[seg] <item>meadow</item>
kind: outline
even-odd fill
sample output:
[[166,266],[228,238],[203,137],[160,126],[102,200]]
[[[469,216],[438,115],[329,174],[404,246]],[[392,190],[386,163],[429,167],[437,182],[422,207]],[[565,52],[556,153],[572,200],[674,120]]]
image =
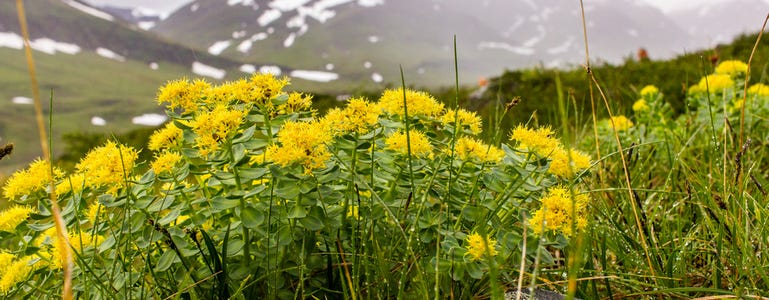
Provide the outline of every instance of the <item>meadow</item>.
[[[720,299],[769,297],[769,259],[762,254],[769,242],[765,224],[769,212],[766,146],[769,111],[769,86],[751,73],[754,55],[694,66],[703,75],[686,84],[679,99],[670,82],[690,81],[661,74],[640,80],[626,94],[634,100],[625,107],[618,105],[604,83],[587,62],[581,76],[591,96],[583,104],[563,83],[571,77],[552,72],[548,119],[527,113],[522,121],[510,125],[506,118],[532,103],[498,92],[499,101],[487,105],[481,115],[460,105],[468,102],[458,85],[443,102],[427,92],[402,87],[385,90],[373,97],[352,97],[341,106],[318,111],[310,94],[288,90],[290,80],[265,73],[219,84],[200,79],[177,78],[158,88],[156,99],[171,121],[150,134],[145,145],[128,145],[118,137],[101,142],[70,165],[42,158],[6,177],[1,196],[12,205],[0,211],[0,295],[6,298],[163,299],[426,299],[502,299],[507,292],[532,287],[583,299]],[[50,117],[48,130],[57,123]]]

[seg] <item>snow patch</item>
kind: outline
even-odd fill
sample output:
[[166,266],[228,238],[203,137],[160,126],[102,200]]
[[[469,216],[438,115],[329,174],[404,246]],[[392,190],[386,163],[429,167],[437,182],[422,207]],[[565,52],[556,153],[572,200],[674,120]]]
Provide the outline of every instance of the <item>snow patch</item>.
[[241,30],[239,31],[234,31],[232,34],[232,38],[235,39],[239,39],[245,37],[247,33],[245,30]]
[[237,50],[243,53],[247,53],[251,48],[254,42],[268,38],[268,34],[263,32],[262,32],[255,34],[248,39],[243,41],[237,46]]
[[373,66],[371,62],[369,61],[364,62],[364,65],[363,65],[365,69],[369,69]]
[[53,55],[57,52],[60,52],[72,55],[79,53],[81,49],[78,45],[60,42],[55,41],[47,38],[41,38],[35,40],[31,42],[31,47],[36,50],[42,52]]
[[513,46],[507,43],[501,42],[481,42],[478,46],[479,50],[489,49],[497,49],[504,50],[520,55],[529,56],[534,54],[535,50],[527,47]]
[[12,103],[17,104],[21,104],[25,105],[29,104],[33,104],[33,99],[27,97],[17,96],[18,97],[14,97],[11,99]]
[[141,21],[137,23],[137,25],[138,27],[146,31],[151,29],[152,28],[156,25],[156,22],[152,21]]
[[282,14],[280,10],[275,9],[271,9],[266,11],[265,11],[262,15],[258,17],[257,21],[262,27],[267,25],[280,18]]
[[299,70],[295,70],[290,73],[290,77],[294,77],[307,80],[319,82],[329,82],[338,79],[339,75],[335,73],[329,72],[319,71]]
[[254,5],[254,1],[252,0],[228,0],[227,3],[230,6],[238,5],[239,4],[245,6],[250,6]]
[[132,119],[133,124],[149,126],[158,126],[163,124],[167,120],[167,116],[153,113],[151,114],[144,114],[140,116],[134,117]]
[[107,124],[106,120],[98,116],[95,116],[91,118],[91,124],[95,126],[104,126]]
[[256,67],[253,65],[249,64],[245,64],[240,66],[239,70],[242,72],[250,74],[256,72]]
[[96,54],[100,56],[118,61],[123,62],[125,61],[125,57],[122,56],[109,49],[100,47],[96,49]]
[[0,32],[0,47],[6,47],[16,49],[22,49],[24,46],[23,38],[17,34],[12,32]]
[[380,41],[380,37],[373,35],[372,36],[368,36],[368,41],[371,43],[376,43]]
[[365,7],[372,7],[378,5],[382,5],[384,4],[384,0],[358,0],[357,3],[359,5]]
[[226,74],[226,71],[221,69],[206,65],[202,63],[195,61],[192,65],[192,72],[199,75],[211,77],[219,80],[223,79]]
[[327,65],[326,63],[325,69],[329,71],[333,70],[334,68],[334,64],[328,63]]
[[383,80],[383,76],[381,74],[374,72],[371,76],[372,80],[377,83],[381,83]]
[[190,7],[191,12],[195,12],[199,9],[200,5],[196,3],[194,4]]
[[114,17],[109,14],[94,8],[72,0],[63,0],[63,2],[71,7],[81,11],[82,12],[98,18],[103,19],[109,21],[114,21]]
[[285,48],[291,47],[292,46],[294,42],[296,37],[296,33],[292,33],[285,39],[283,44]]
[[259,67],[259,71],[260,73],[269,74],[273,74],[274,76],[278,76],[282,74],[282,70],[277,66],[267,65]]
[[159,67],[158,63],[154,62],[151,62],[149,65],[150,69],[154,70],[158,70],[159,68]]
[[294,10],[304,5],[309,2],[311,1],[309,0],[274,0],[269,3],[268,6],[274,9],[277,9],[285,12]]
[[230,40],[226,40],[224,41],[218,41],[213,44],[208,48],[208,52],[213,55],[217,56],[219,55],[231,45],[231,41]]

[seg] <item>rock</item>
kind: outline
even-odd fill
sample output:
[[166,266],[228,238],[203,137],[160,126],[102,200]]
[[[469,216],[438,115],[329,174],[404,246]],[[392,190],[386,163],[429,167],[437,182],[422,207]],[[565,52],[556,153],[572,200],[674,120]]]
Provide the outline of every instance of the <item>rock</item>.
[[[540,289],[538,288],[534,290],[534,294],[532,296],[528,288],[523,288],[520,292],[520,300],[562,300],[566,299],[566,296],[556,292]],[[518,296],[519,291],[515,290],[505,292],[505,300],[516,300]],[[581,300],[576,298],[572,298],[575,300]]]

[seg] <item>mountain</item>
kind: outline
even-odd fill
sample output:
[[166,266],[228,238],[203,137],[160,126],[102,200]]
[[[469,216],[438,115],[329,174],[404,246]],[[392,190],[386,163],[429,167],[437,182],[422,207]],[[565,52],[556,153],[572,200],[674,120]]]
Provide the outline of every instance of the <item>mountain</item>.
[[699,40],[706,41],[708,46],[731,41],[736,35],[760,31],[761,26],[769,11],[769,3],[759,0],[731,0],[727,1],[703,2],[670,12],[670,16],[674,20],[692,36]]
[[[213,55],[248,61],[268,61],[299,69],[318,70],[338,74],[339,79],[370,86],[400,83],[399,67],[403,66],[407,83],[422,85],[452,84],[454,80],[452,40],[456,34],[461,80],[473,83],[478,77],[496,75],[506,69],[537,66],[567,66],[581,63],[585,55],[579,4],[556,0],[522,1],[492,0],[416,0],[412,1],[374,0],[197,0],[182,7],[151,29],[160,35]],[[591,2],[585,6],[591,52],[606,62],[619,62],[642,47],[647,49],[653,58],[670,57],[693,44],[689,34],[658,9],[632,0],[600,0]]]

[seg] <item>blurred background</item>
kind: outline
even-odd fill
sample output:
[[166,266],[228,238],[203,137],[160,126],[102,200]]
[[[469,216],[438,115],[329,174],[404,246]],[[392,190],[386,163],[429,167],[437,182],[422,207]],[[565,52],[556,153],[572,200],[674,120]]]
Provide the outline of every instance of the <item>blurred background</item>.
[[[580,3],[574,0],[163,0],[38,0],[24,1],[43,98],[53,98],[54,152],[65,163],[73,164],[90,146],[115,137],[141,145],[154,128],[166,121],[162,108],[155,103],[156,90],[170,79],[204,77],[213,83],[240,78],[259,71],[292,78],[291,89],[315,94],[319,109],[338,105],[351,96],[363,95],[375,100],[384,88],[401,86],[400,67],[407,86],[428,90],[443,100],[452,99],[455,77],[453,40],[455,35],[463,106],[483,113],[491,104],[523,96],[522,112],[510,117],[509,123],[528,118],[554,96],[553,74],[559,74],[578,102],[585,97],[579,91],[586,86],[581,68],[585,58]],[[668,0],[584,0],[591,62],[606,72],[596,74],[606,82],[620,109],[631,100],[628,89],[658,80],[651,75],[694,79],[708,72],[709,64],[722,58],[746,60],[769,8],[769,2],[762,0],[680,1]],[[0,144],[13,143],[17,146],[11,157],[0,161],[0,175],[8,175],[39,155],[29,81],[14,1],[1,1],[0,12]],[[673,102],[684,96],[687,82],[673,82],[660,86]]]

